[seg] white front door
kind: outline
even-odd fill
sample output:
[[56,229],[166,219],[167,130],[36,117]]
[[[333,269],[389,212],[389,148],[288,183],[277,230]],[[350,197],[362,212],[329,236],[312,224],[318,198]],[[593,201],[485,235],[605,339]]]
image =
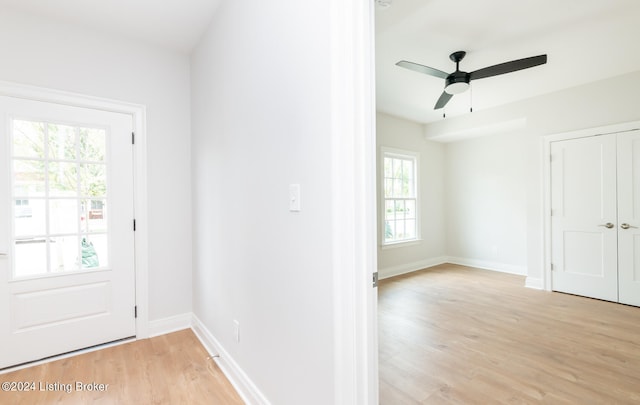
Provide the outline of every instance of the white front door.
[[616,145],[616,134],[555,142],[551,143],[551,178],[552,274],[552,290],[618,302],[617,239]]
[[619,302],[640,307],[640,130],[618,134],[618,245],[619,253],[618,257],[619,279]]
[[132,119],[130,115],[8,97],[0,97],[0,369],[135,335],[135,287],[133,216],[133,151],[131,141]]

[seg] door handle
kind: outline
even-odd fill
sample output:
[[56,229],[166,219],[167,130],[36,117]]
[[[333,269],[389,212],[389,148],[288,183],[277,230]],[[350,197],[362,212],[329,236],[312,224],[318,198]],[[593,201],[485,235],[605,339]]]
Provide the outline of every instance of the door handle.
[[604,227],[605,227],[609,229],[613,228],[615,225],[612,223],[609,222],[605,224],[601,224],[597,226]]
[[624,223],[620,225],[621,228],[627,230],[625,229],[634,228],[638,228],[638,227],[630,225],[626,223]]

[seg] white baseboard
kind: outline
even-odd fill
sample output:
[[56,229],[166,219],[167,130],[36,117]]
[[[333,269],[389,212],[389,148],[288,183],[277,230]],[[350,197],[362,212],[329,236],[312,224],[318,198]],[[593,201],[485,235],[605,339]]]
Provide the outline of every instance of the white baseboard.
[[496,262],[456,257],[447,257],[446,262],[448,263],[472,267],[506,273],[519,275],[523,275],[523,276],[527,274],[527,270],[526,266],[519,266]]
[[270,403],[262,393],[255,385],[246,374],[222,346],[219,342],[200,320],[194,314],[192,317],[191,327],[195,334],[209,353],[211,355],[220,355],[214,358],[217,364],[246,404],[253,405],[270,405]]
[[191,327],[192,317],[192,313],[186,313],[156,320],[154,320],[149,322],[149,337],[153,337],[185,329]]
[[428,259],[420,261],[384,268],[380,268],[378,271],[379,275],[379,279],[383,279],[404,274],[409,273],[427,268],[446,263],[448,258],[444,257],[435,257],[437,258]]
[[516,266],[503,263],[456,257],[451,257],[443,256],[430,259],[379,269],[379,279],[383,279],[405,274],[446,263],[461,265],[512,274],[523,275],[527,275],[527,268],[524,266]]
[[543,290],[544,290],[544,283],[542,278],[535,278],[527,276],[525,284],[525,287],[534,289]]

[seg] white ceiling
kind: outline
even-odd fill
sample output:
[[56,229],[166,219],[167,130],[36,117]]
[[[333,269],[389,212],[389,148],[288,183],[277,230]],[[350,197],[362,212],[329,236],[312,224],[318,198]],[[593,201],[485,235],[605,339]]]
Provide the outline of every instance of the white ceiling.
[[622,74],[640,70],[640,51],[636,43],[640,40],[640,0],[522,0],[516,1],[494,0],[394,0],[390,8],[376,10],[376,30],[377,110],[418,122],[426,123],[442,119],[442,109],[434,112],[433,108],[444,87],[444,80],[418,73],[394,65],[400,60],[407,60],[450,72],[455,71],[455,64],[449,60],[449,54],[458,50],[466,51],[467,55],[460,65],[461,70],[469,72],[481,68],[508,61],[541,54],[548,54],[548,64],[528,69],[472,82],[472,91],[454,96],[445,109],[447,117],[469,113],[471,93],[474,112],[480,110]]
[[[377,107],[379,111],[425,123],[442,119],[442,110],[434,111],[433,107],[444,87],[444,80],[394,66],[396,62],[404,59],[450,72],[456,69],[448,54],[458,50],[467,51],[467,56],[461,63],[461,69],[468,72],[499,63],[545,53],[549,59],[546,65],[472,82],[472,91],[454,96],[445,109],[447,117],[468,113],[471,93],[475,111],[634,71],[640,70],[640,52],[635,44],[640,38],[640,0],[482,0],[393,0],[391,8],[376,11]],[[189,53],[203,34],[221,0],[0,0],[0,10],[15,10],[152,44],[183,53]]]
[[178,52],[189,53],[202,35],[210,22],[217,7],[221,0],[0,0],[0,12],[5,9],[37,15],[65,23],[93,29],[117,36],[145,42]]

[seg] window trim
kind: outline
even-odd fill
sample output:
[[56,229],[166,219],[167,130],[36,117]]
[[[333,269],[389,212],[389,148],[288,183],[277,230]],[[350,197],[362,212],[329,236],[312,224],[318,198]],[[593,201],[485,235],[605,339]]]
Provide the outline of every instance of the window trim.
[[[420,155],[418,152],[383,146],[381,146],[379,156],[379,178],[378,183],[380,187],[380,192],[378,193],[379,203],[379,245],[382,249],[386,249],[409,246],[417,244],[421,242],[421,210],[420,205],[421,201],[420,180],[421,176],[420,169]],[[386,199],[384,194],[385,190],[384,185],[385,181],[384,170],[384,161],[385,157],[395,157],[414,160],[414,177],[416,209],[415,215],[416,227],[416,231],[415,238],[397,241],[386,242],[384,237],[385,221],[385,203]]]

